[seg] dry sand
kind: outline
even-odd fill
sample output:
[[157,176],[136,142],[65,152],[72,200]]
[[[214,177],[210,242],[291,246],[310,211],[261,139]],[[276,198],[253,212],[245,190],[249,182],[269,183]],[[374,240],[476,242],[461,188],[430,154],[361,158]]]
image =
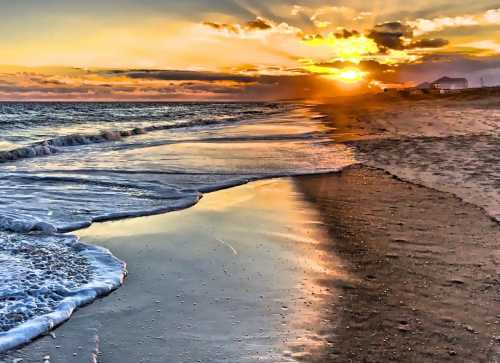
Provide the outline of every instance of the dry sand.
[[466,93],[441,96],[431,96],[412,98],[377,97],[345,100],[341,103],[334,103],[320,106],[319,110],[329,117],[324,122],[334,127],[333,137],[338,140],[337,134],[342,135],[340,141],[346,141],[357,150],[357,158],[365,164],[386,170],[402,179],[454,194],[466,201],[483,207],[491,217],[500,222],[500,91],[487,94],[482,91],[472,90]]
[[[342,287],[345,291],[341,307],[335,314],[335,344],[330,351],[330,360],[320,357],[315,361],[350,362],[499,362],[500,355],[500,227],[477,207],[463,202],[452,195],[402,182],[379,170],[358,166],[344,171],[340,176],[298,178],[298,188],[316,206],[323,217],[331,235],[331,250],[340,257],[347,272],[357,283]],[[324,286],[338,286],[336,281],[327,279]]]

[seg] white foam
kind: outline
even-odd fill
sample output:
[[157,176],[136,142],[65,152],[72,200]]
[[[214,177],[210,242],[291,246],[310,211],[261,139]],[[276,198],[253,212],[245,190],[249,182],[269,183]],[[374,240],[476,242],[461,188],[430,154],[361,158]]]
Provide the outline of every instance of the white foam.
[[[73,236],[9,236],[4,234],[1,248],[4,252],[0,254],[0,263],[7,267],[1,270],[0,311],[0,327],[3,331],[11,325],[22,322],[11,329],[0,333],[0,353],[31,341],[35,338],[46,333],[69,318],[75,309],[111,292],[122,284],[126,273],[126,265],[117,259],[106,249],[81,243]],[[54,260],[65,259],[59,263],[67,270],[54,272]],[[46,313],[32,315],[35,308]],[[78,283],[78,279],[83,279],[83,283]]]

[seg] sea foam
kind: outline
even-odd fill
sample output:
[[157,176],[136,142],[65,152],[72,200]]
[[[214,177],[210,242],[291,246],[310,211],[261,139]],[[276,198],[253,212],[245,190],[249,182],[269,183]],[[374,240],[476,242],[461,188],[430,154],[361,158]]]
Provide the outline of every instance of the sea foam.
[[79,242],[76,237],[65,235],[26,235],[2,233],[0,249],[0,352],[25,344],[40,335],[45,333],[68,319],[76,308],[92,301],[97,297],[108,293],[120,286],[126,273],[125,264],[112,256],[108,250]]

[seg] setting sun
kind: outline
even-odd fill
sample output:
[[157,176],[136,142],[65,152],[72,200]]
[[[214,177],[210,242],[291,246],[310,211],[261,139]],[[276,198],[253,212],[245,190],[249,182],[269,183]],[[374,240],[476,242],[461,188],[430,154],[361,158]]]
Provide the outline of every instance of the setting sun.
[[333,80],[340,81],[344,83],[356,83],[364,80],[369,73],[361,70],[357,68],[336,68],[325,66],[309,65],[304,68],[310,73],[322,75],[326,78]]
[[356,69],[353,69],[349,70],[341,71],[336,78],[341,81],[347,83],[355,83],[360,81],[363,80],[367,73]]

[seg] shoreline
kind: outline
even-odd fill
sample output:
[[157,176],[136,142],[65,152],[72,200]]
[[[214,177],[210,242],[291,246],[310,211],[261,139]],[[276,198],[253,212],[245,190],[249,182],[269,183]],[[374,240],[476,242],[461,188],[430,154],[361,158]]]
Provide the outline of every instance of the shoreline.
[[[63,224],[57,227],[48,223],[42,223],[32,224],[29,222],[21,225],[23,229],[27,225],[26,231],[32,228],[36,230],[41,229],[45,232],[52,232],[57,228],[58,232],[71,232],[90,227],[96,222],[104,222],[116,220],[121,220],[145,216],[162,214],[173,211],[185,209],[192,206],[198,202],[203,193],[219,190],[248,183],[254,180],[260,180],[295,175],[317,174],[319,172],[330,172],[338,170],[338,165],[330,163],[322,167],[316,166],[313,168],[314,172],[307,173],[308,168],[292,168],[288,167],[271,169],[269,173],[255,172],[255,175],[261,176],[254,176],[249,172],[250,175],[244,175],[237,178],[233,177],[219,182],[207,183],[196,188],[196,181],[192,182],[195,188],[191,190],[186,186],[186,197],[175,200],[173,206],[163,207],[157,208],[153,210],[148,209],[138,208],[134,205],[130,205],[126,212],[118,212],[106,214],[91,213],[92,208],[79,208],[77,211],[79,215],[83,216],[83,221],[73,221],[69,224]],[[62,319],[53,319],[48,313],[38,321],[30,320],[25,324],[19,327],[30,338],[44,332],[53,326],[60,323]],[[267,129],[270,134],[276,133],[282,129],[283,125],[274,125],[272,123],[260,126],[263,130]],[[311,128],[311,125],[299,126],[295,124],[292,133],[296,133],[303,129],[307,130]],[[307,110],[300,108],[292,110],[301,115],[308,115]],[[70,136],[57,139],[58,140],[73,140],[74,136]],[[350,163],[351,159],[347,158],[346,160],[339,161],[339,164]],[[236,125],[244,131],[246,126],[252,128],[252,126]],[[36,331],[32,326],[33,321],[37,324]],[[74,184],[78,183],[78,179],[71,179]],[[9,342],[5,346],[10,348],[13,345]],[[161,154],[167,151],[163,150],[156,150]],[[298,115],[292,114],[286,116],[289,117],[295,117]],[[91,189],[90,201],[94,197]],[[158,205],[165,205],[165,203],[152,203]],[[70,214],[76,210],[69,210]],[[96,290],[96,295],[101,295]],[[67,318],[68,313],[64,313]],[[43,320],[43,324],[38,323]],[[232,130],[236,133],[241,132]],[[27,339],[23,338],[23,342]]]

